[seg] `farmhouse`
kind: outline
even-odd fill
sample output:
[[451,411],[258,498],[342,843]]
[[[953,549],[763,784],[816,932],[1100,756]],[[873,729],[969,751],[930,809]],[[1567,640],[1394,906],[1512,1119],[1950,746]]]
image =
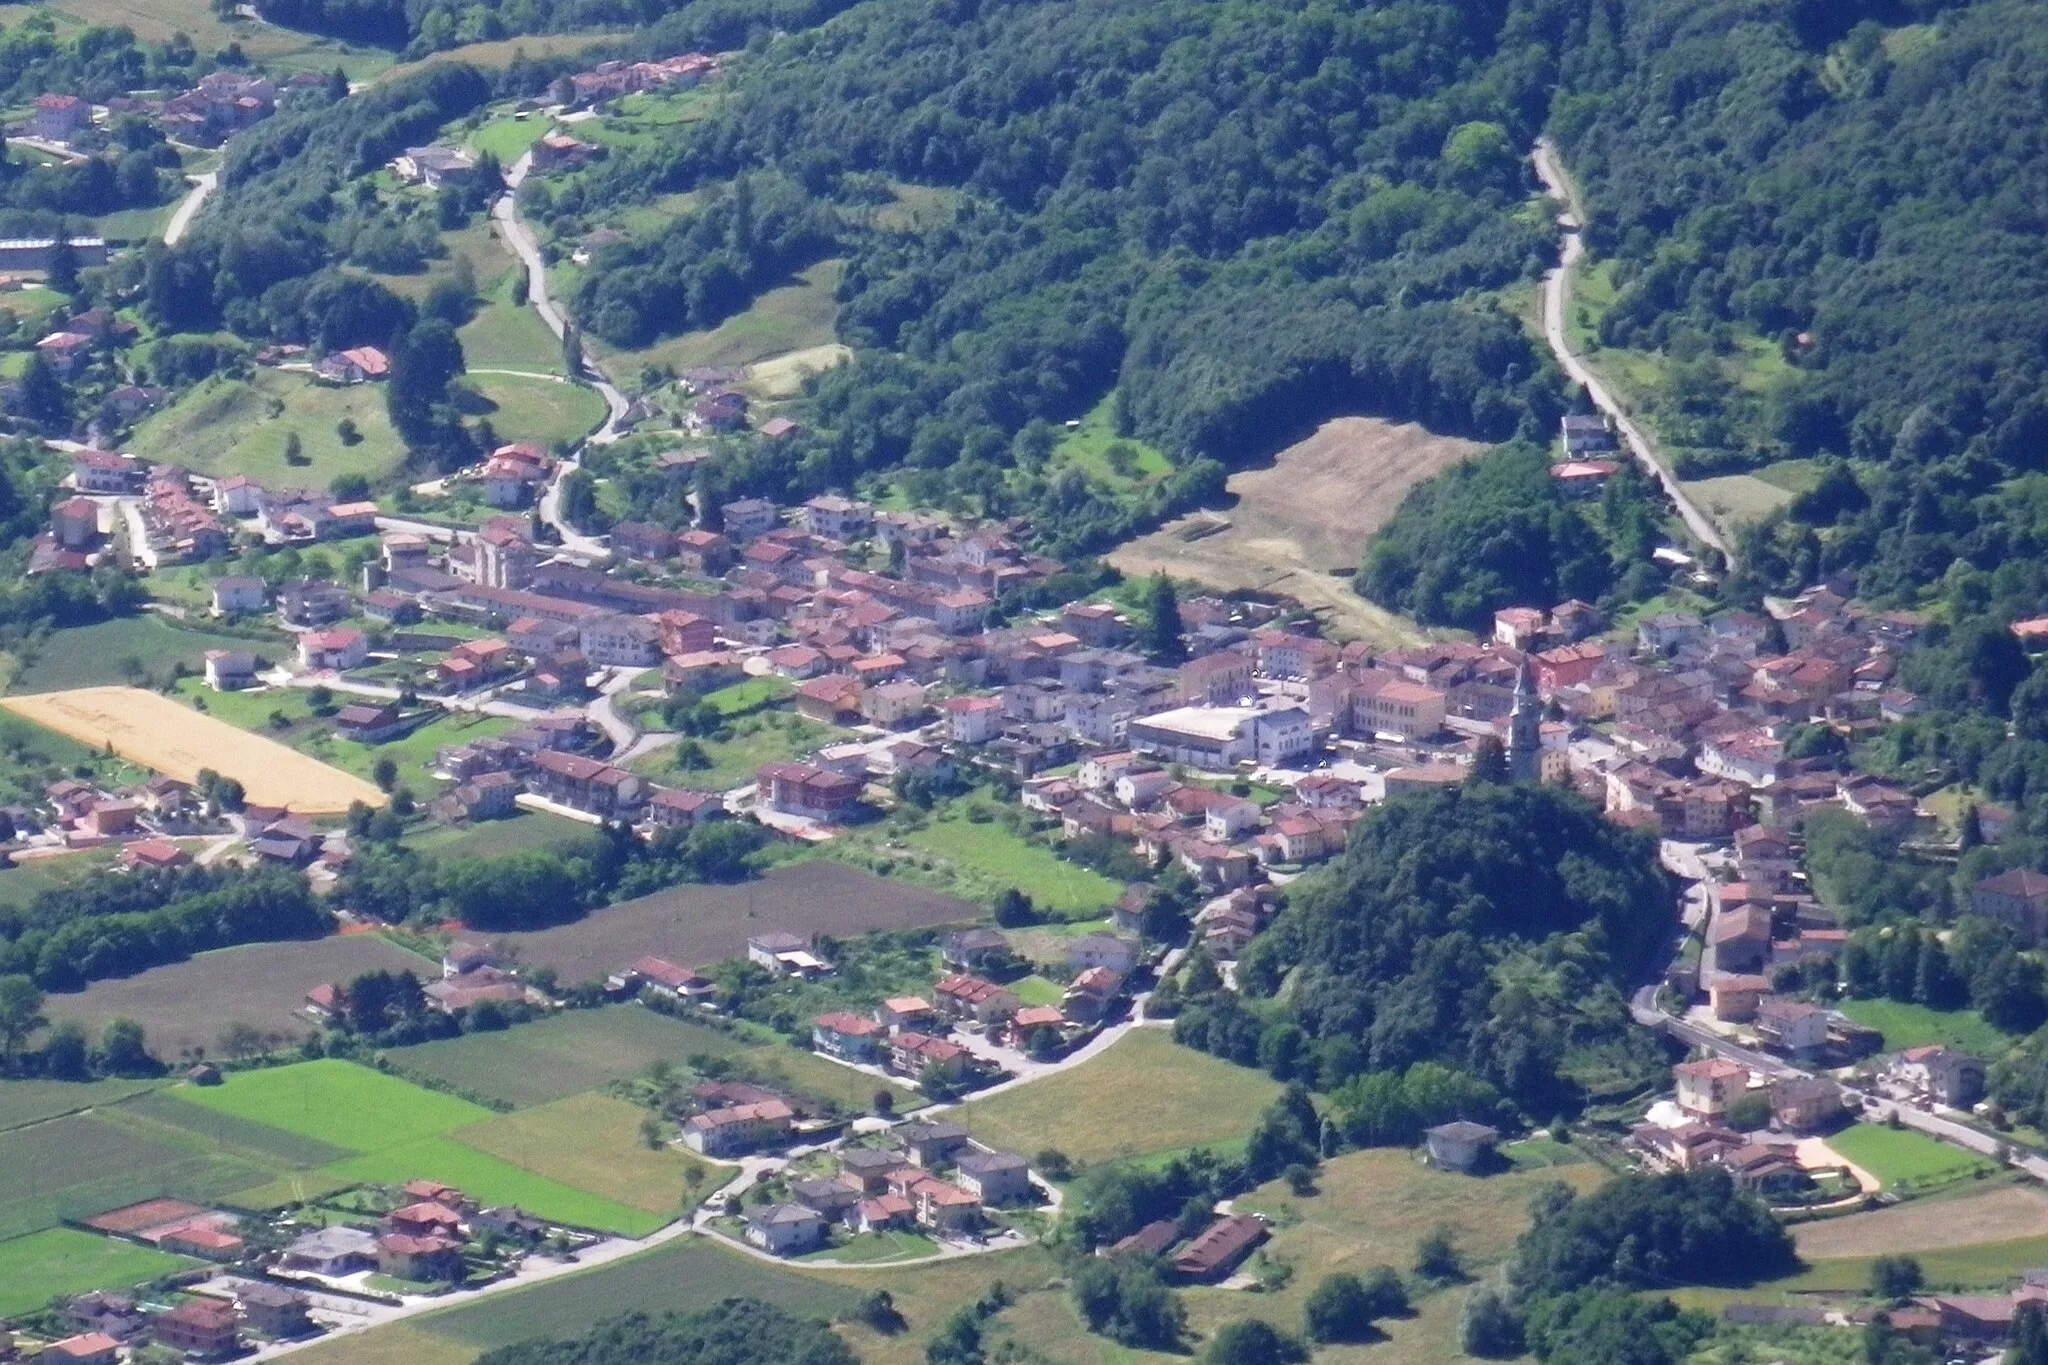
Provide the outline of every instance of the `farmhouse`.
[[1268,1236],[1264,1221],[1252,1215],[1233,1214],[1216,1219],[1193,1238],[1173,1262],[1176,1273],[1192,1281],[1212,1281],[1227,1275]]

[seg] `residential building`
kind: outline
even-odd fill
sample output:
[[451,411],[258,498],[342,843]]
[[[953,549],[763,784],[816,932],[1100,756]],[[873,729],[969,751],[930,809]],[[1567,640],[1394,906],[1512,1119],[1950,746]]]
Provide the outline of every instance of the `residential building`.
[[837,541],[852,542],[866,538],[873,531],[874,511],[871,504],[834,495],[824,495],[809,500],[803,507],[804,527],[814,535]]
[[1069,969],[1077,973],[1093,968],[1105,967],[1123,976],[1128,976],[1138,963],[1138,945],[1128,940],[1100,933],[1076,938],[1069,943],[1066,953],[1066,962]]
[[593,665],[623,667],[651,667],[661,662],[660,630],[655,622],[636,616],[610,614],[582,622],[579,639],[579,650]]
[[826,1221],[814,1210],[792,1202],[759,1207],[749,1212],[746,1219],[745,1237],[748,1242],[775,1256],[792,1256],[815,1249],[825,1243]]
[[951,974],[939,979],[933,990],[937,1010],[948,1018],[973,1021],[984,1025],[1002,1022],[1016,1011],[1018,1002],[1014,994],[992,982],[966,974]]
[[779,514],[774,504],[763,499],[745,498],[726,503],[720,509],[724,534],[734,541],[752,540],[779,525]]
[[377,1250],[375,1234],[361,1227],[337,1225],[301,1235],[285,1247],[280,1261],[283,1268],[325,1276],[342,1276],[375,1264]]
[[338,736],[356,743],[375,744],[396,736],[407,728],[407,721],[395,704],[359,702],[345,705],[336,712],[335,723]]
[[1003,704],[999,698],[985,696],[961,696],[947,699],[941,707],[947,738],[956,744],[980,744],[996,738],[1001,732],[1003,723]]
[[1978,881],[1972,889],[1971,908],[1973,912],[2009,924],[2029,945],[2040,942],[2048,925],[2048,875],[2026,868],[2016,868]]
[[701,1000],[710,998],[715,992],[714,982],[699,973],[662,958],[650,955],[638,958],[626,968],[608,975],[606,983],[608,989],[645,991],[673,1000]]
[[1372,669],[1361,672],[1352,683],[1349,723],[1353,730],[1366,735],[1387,734],[1405,743],[1429,738],[1442,730],[1446,713],[1446,696],[1440,689],[1407,680],[1384,670]]
[[534,756],[530,778],[533,790],[539,795],[572,807],[606,816],[639,808],[645,800],[646,782],[638,775],[580,755],[548,750]]
[[1844,1104],[1840,1086],[1830,1078],[1819,1076],[1799,1076],[1772,1081],[1767,1090],[1774,1125],[1781,1130],[1800,1133],[1817,1131],[1831,1126],[1844,1116]]
[[175,1350],[203,1357],[227,1355],[238,1346],[238,1319],[233,1303],[218,1299],[195,1297],[151,1319],[151,1331],[156,1341]]
[[1673,1068],[1679,1108],[1696,1119],[1711,1121],[1721,1118],[1730,1103],[1746,1092],[1749,1079],[1748,1069],[1727,1059],[1711,1058],[1681,1063]]
[[1984,1095],[1986,1070],[1982,1061],[1940,1044],[1903,1050],[1894,1058],[1889,1070],[1894,1078],[1925,1092],[1941,1104],[1953,1108],[1968,1108]]
[[901,1030],[887,1037],[884,1043],[889,1069],[902,1076],[918,1079],[930,1071],[947,1080],[957,1080],[967,1071],[971,1056],[961,1045],[914,1030]]
[[94,1331],[62,1338],[44,1347],[39,1357],[40,1365],[116,1365],[120,1357],[121,1342],[103,1332]]
[[249,686],[254,682],[257,664],[256,655],[246,651],[209,650],[204,657],[204,675],[207,686],[216,691],[233,691]]
[[952,1124],[940,1121],[913,1121],[898,1126],[892,1134],[913,1166],[929,1169],[951,1162],[957,1154],[971,1146],[967,1131]]
[[691,828],[725,818],[727,814],[722,793],[677,788],[655,787],[648,801],[648,816],[656,826],[672,828]]
[[1827,1041],[1827,1017],[1823,1010],[1808,1002],[1770,997],[1759,1002],[1754,1023],[1760,1041],[1764,1046],[1789,1055],[1802,1056],[1820,1049]]
[[880,1058],[889,1031],[882,1023],[845,1012],[838,1012],[819,1016],[813,1020],[812,1038],[814,1049],[845,1061],[874,1062]]
[[248,1325],[254,1332],[273,1340],[287,1340],[310,1334],[315,1328],[308,1314],[308,1301],[304,1295],[277,1285],[255,1281],[244,1281],[236,1287],[236,1301]]
[[821,820],[838,818],[857,805],[863,785],[861,780],[814,764],[784,763],[764,765],[757,772],[756,801],[779,813]]
[[693,1116],[684,1122],[682,1133],[684,1144],[701,1155],[717,1158],[733,1157],[780,1142],[788,1136],[795,1113],[788,1104],[776,1098],[751,1103],[717,1108]]
[[1458,1120],[1427,1129],[1424,1135],[1426,1152],[1430,1163],[1444,1169],[1468,1173],[1482,1169],[1492,1158],[1500,1135],[1497,1130],[1487,1125],[1465,1120]]
[[367,660],[368,646],[366,636],[353,629],[339,629],[328,631],[309,631],[298,636],[298,652],[301,665],[307,670],[316,671],[328,670],[343,671],[361,666]]

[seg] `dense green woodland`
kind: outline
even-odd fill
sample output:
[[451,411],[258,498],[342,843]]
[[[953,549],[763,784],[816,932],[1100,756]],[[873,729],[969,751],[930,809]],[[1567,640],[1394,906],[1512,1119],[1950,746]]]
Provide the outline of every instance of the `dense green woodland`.
[[1539,1119],[1577,1109],[1590,1085],[1627,1092],[1658,1072],[1662,1054],[1629,1024],[1623,990],[1652,962],[1671,931],[1673,898],[1646,839],[1608,824],[1593,806],[1562,790],[1475,782],[1451,791],[1393,800],[1361,820],[1342,859],[1290,886],[1286,908],[1239,965],[1239,980],[1252,1005],[1222,991],[1197,998],[1176,1022],[1176,1038],[1214,1053],[1333,1089],[1347,1137],[1359,1143],[1408,1142],[1424,1123],[1493,1116],[1502,1097]]

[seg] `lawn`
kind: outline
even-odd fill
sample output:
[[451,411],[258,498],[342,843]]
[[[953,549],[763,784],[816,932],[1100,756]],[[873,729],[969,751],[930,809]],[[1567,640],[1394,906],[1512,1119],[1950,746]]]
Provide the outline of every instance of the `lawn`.
[[1880,998],[1844,999],[1838,1008],[1854,1022],[1882,1032],[1884,1052],[1935,1044],[1952,1047],[1989,1062],[1999,1059],[2020,1040],[1988,1023],[1975,1010],[1937,1011],[1921,1005]]
[[508,271],[503,282],[493,287],[487,302],[468,323],[458,330],[467,365],[477,369],[499,368],[547,374],[562,373],[562,346],[531,307],[511,303],[512,272]]
[[219,1087],[179,1087],[171,1093],[185,1102],[322,1141],[353,1153],[377,1153],[413,1140],[434,1136],[492,1117],[492,1112],[468,1101],[424,1089],[408,1082],[347,1061],[324,1059],[280,1067],[231,1073]]
[[[2048,1235],[1913,1252],[1912,1256],[1920,1263],[1928,1288],[1954,1290],[2005,1288],[2027,1270],[2048,1263]],[[1787,1279],[1771,1282],[1770,1289],[1789,1291],[1863,1292],[1869,1283],[1873,1256],[1814,1259],[1805,1269]]]
[[36,1080],[11,1080],[0,1082],[0,1132],[102,1105],[109,1105],[154,1088],[159,1083],[146,1080],[111,1080],[92,1082],[75,1082]]
[[49,1299],[99,1289],[129,1289],[194,1266],[195,1261],[127,1243],[66,1228],[54,1228],[0,1243],[0,1317],[40,1310]]
[[732,725],[732,739],[698,741],[709,767],[687,768],[677,763],[678,746],[667,746],[628,764],[632,769],[662,781],[708,790],[727,790],[753,781],[758,768],[767,763],[797,761],[819,748],[846,738],[849,733],[790,714],[764,713],[738,719]]
[[1857,1123],[1828,1139],[1828,1146],[1846,1160],[1876,1176],[1887,1190],[1921,1189],[1966,1178],[1979,1171],[1989,1172],[1996,1169],[1991,1162],[1913,1130],[1890,1128],[1881,1124]]
[[[115,856],[103,848],[16,861],[11,868],[0,869],[0,909],[26,909],[45,890],[73,886],[90,876],[112,866]],[[16,788],[25,799],[33,799],[40,794],[43,784],[42,775],[36,775]]]
[[571,1010],[505,1030],[480,1033],[388,1050],[385,1056],[395,1069],[518,1106],[544,1104],[642,1072],[657,1058],[680,1064],[693,1054],[732,1056],[750,1049],[748,1042],[709,1028],[668,1017],[634,1004],[591,1010]]
[[519,815],[462,827],[439,825],[427,826],[408,834],[404,842],[417,850],[441,858],[489,857],[526,849],[554,849],[589,840],[593,834],[591,825],[544,812],[522,811]]
[[700,1198],[723,1183],[726,1177],[706,1162],[672,1145],[650,1150],[639,1129],[649,1111],[619,1098],[587,1092],[451,1132],[451,1138],[519,1167],[650,1214],[672,1217],[693,1208]]
[[985,1142],[1029,1155],[1051,1146],[1078,1160],[1091,1162],[1243,1139],[1280,1089],[1266,1074],[1175,1045],[1165,1030],[1142,1028],[1130,1031],[1108,1051],[1074,1068],[982,1101],[969,1102],[952,1112],[956,1120]]
[[[1114,394],[1106,395],[1080,421],[1079,429],[1067,433],[1053,452],[1052,464],[1076,467],[1097,482],[1121,493],[1130,493],[1151,486],[1171,472],[1171,463],[1159,449],[1134,438],[1118,436],[1114,424]],[[1109,450],[1118,444],[1129,448],[1114,466],[1110,461]]]
[[[247,381],[216,376],[199,384],[169,408],[146,419],[136,432],[133,444],[164,463],[175,463],[205,474],[244,473],[270,487],[325,488],[337,474],[356,473],[375,480],[397,466],[404,447],[389,424],[382,384],[335,387],[317,382],[305,373],[259,368]],[[295,432],[300,438],[304,464],[288,464],[284,458],[288,434]],[[344,417],[354,422],[361,436],[355,445],[344,445],[336,429]]]
[[472,414],[487,418],[501,442],[531,442],[547,446],[580,442],[603,422],[606,410],[603,400],[592,390],[563,381],[507,374],[480,374],[472,372],[465,381],[485,401],[464,405]]
[[896,836],[903,844],[948,862],[962,881],[991,896],[1006,888],[1025,889],[1040,909],[1062,917],[1097,916],[1116,899],[1123,889],[1121,884],[1091,870],[1058,858],[1046,844],[1016,833],[994,819],[979,824],[968,819],[965,807],[955,804],[921,828]]
[[1007,987],[1021,1004],[1028,1006],[1058,1006],[1064,998],[1064,988],[1059,984],[1034,973],[1008,983]]
[[724,716],[733,717],[760,710],[788,699],[795,691],[795,685],[785,678],[764,675],[704,695],[703,701]]
[[545,115],[529,115],[522,119],[508,114],[489,120],[467,136],[467,144],[479,152],[486,152],[496,156],[502,165],[509,166],[548,130],[551,120]]
[[455,1186],[485,1205],[514,1205],[544,1219],[636,1237],[648,1235],[670,1220],[564,1184],[529,1171],[470,1146],[450,1136],[434,1135],[397,1143],[325,1168],[323,1173],[356,1183],[397,1185],[413,1179],[431,1179]]
[[[182,663],[195,673],[202,671],[205,652],[212,649],[253,649],[264,654],[263,642],[175,626],[156,614],[145,614],[51,632],[37,644],[10,690],[21,693],[58,691],[87,686],[137,682],[143,685],[168,679],[173,666]],[[280,652],[281,643],[267,652]]]

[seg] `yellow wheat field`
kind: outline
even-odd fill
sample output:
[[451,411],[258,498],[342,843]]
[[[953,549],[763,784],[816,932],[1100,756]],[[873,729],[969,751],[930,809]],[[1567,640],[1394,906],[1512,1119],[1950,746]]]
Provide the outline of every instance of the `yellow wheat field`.
[[386,799],[373,784],[270,740],[190,709],[158,693],[122,686],[97,686],[58,692],[0,698],[1,707],[98,750],[110,747],[118,757],[189,783],[203,767],[240,781],[249,803],[287,808],[300,814],[339,814],[357,799],[376,807]]

